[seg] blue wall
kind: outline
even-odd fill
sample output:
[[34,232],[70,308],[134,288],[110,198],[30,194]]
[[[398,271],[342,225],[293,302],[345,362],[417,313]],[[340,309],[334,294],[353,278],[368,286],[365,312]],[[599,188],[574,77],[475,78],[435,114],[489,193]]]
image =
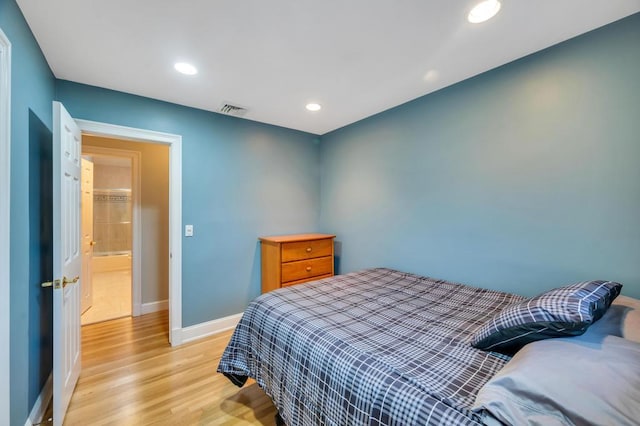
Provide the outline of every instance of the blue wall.
[[28,329],[29,351],[29,389],[28,400],[31,407],[39,395],[52,369],[53,361],[53,289],[43,289],[40,284],[53,279],[53,231],[52,162],[52,133],[32,111],[29,115],[29,182],[28,188],[29,200],[29,286],[28,304],[29,318]]
[[383,265],[428,275],[529,295],[550,287],[581,279],[608,278],[625,282],[624,293],[640,298],[640,142],[640,78],[640,14],[321,137],[321,144],[311,135],[79,84],[55,80],[14,0],[0,0],[0,26],[12,42],[11,355],[11,425],[23,425],[50,369],[50,328],[47,296],[38,284],[50,270],[50,223],[42,219],[51,208],[45,191],[51,127],[51,100],[61,100],[74,117],[183,135],[183,223],[195,224],[195,237],[183,239],[183,327],[243,311],[249,300],[259,294],[259,235],[321,230],[338,233],[341,272]]
[[182,135],[183,159],[183,224],[194,224],[194,238],[183,238],[183,327],[242,312],[250,300],[260,294],[260,266],[258,237],[264,235],[317,231],[319,211],[319,145],[313,135],[127,94],[65,81],[57,81],[57,96],[73,117]]
[[[51,241],[46,232],[46,223],[40,223],[38,219],[47,209],[47,201],[32,197],[27,189],[32,185],[39,185],[41,174],[39,167],[40,159],[46,160],[46,149],[42,151],[42,144],[51,144],[52,103],[56,81],[14,0],[0,0],[0,26],[12,44],[11,165],[11,282],[10,286],[11,296],[11,378],[11,425],[23,425],[49,373],[52,355],[50,341],[51,310],[46,291],[40,288],[42,274],[47,272],[42,265],[47,259],[46,245]],[[41,255],[37,247],[42,244],[44,248]]]
[[341,244],[340,262],[343,273],[367,267],[386,266],[436,277],[528,295],[578,280],[604,278],[624,282],[623,294],[640,298],[640,73],[640,13],[633,16],[321,137],[321,230],[336,233]]

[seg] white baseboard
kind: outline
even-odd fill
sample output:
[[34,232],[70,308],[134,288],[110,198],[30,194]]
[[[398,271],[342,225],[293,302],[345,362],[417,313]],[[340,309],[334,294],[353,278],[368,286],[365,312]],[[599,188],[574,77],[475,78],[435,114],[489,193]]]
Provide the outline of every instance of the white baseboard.
[[170,330],[170,342],[171,346],[176,347],[174,346],[179,346],[183,343],[182,340],[182,329],[178,328]]
[[242,316],[242,313],[236,314],[210,321],[183,328],[181,331],[181,342],[185,343],[225,331],[234,328],[237,324]]
[[53,395],[53,379],[52,374],[50,374],[41,391],[33,406],[28,418],[25,423],[25,426],[31,426],[42,423],[43,418],[49,403],[52,399]]
[[147,303],[142,303],[141,306],[141,315],[145,315],[146,314],[164,310],[168,310],[168,300],[161,300],[163,301],[159,301]]

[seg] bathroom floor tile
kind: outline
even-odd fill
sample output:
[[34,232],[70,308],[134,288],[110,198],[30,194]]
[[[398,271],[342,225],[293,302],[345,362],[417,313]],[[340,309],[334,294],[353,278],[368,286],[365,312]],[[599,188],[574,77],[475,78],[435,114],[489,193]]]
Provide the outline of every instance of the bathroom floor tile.
[[132,314],[131,284],[131,270],[122,270],[120,271],[99,272],[93,273],[93,295],[92,306],[81,316],[81,324],[84,325],[129,316]]

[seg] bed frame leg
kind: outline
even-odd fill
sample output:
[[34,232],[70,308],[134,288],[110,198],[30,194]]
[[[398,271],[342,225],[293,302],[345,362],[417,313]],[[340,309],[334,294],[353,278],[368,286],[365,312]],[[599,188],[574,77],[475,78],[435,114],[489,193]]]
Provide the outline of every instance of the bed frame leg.
[[286,426],[284,422],[279,413],[276,413],[275,418],[275,425],[278,426]]

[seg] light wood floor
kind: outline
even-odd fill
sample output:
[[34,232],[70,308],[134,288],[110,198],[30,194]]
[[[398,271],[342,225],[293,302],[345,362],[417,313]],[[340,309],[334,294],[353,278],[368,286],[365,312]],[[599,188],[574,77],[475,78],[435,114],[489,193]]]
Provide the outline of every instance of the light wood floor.
[[252,381],[239,389],[216,371],[219,359],[231,335],[231,331],[173,348],[168,344],[168,317],[167,310],[134,318],[125,318],[84,326],[82,332],[82,372],[66,416],[64,425],[274,425],[275,407],[263,391]]

